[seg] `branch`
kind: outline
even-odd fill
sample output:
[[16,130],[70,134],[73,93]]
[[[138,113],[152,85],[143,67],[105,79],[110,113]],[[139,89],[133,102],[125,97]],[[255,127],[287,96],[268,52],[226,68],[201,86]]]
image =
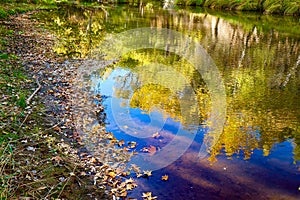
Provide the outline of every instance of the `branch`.
[[38,79],[37,77],[36,82],[38,86],[38,87],[31,95],[26,101],[26,104],[29,105],[31,100],[34,96],[41,88],[41,86],[38,80]]

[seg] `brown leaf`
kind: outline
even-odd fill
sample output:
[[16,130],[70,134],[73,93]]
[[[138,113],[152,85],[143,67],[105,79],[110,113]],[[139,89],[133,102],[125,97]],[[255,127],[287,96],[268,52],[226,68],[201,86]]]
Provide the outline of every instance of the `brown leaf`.
[[151,145],[150,146],[149,148],[148,146],[148,151],[151,157],[152,156],[156,153],[156,147]]
[[124,145],[125,141],[123,139],[118,142],[118,146],[120,147]]
[[62,161],[64,160],[59,156],[54,156],[56,157],[52,157],[51,160],[57,162],[58,164]]

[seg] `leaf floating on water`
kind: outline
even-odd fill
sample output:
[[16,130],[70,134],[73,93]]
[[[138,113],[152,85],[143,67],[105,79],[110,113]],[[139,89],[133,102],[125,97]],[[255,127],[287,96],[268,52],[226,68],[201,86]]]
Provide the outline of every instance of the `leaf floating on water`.
[[139,167],[135,164],[131,164],[131,168],[134,172],[139,173],[140,171],[140,167]]
[[150,146],[148,149],[148,151],[151,157],[152,156],[156,153],[156,147],[151,145]]
[[145,200],[152,200],[157,199],[157,196],[152,196],[152,192],[147,192],[142,194],[142,198]]
[[125,146],[124,145],[123,150],[126,152],[130,151],[129,150],[129,148],[128,148]]
[[157,132],[153,134],[152,137],[156,139],[160,137],[160,134]]
[[113,133],[109,132],[107,138],[107,139],[111,139],[110,140],[114,138]]
[[126,125],[122,127],[125,129],[127,129],[130,128]]
[[139,178],[143,176],[144,175],[140,173],[136,173],[137,178]]
[[111,144],[114,144],[118,142],[119,141],[115,138],[112,138],[110,141]]
[[147,147],[144,147],[140,150],[143,152],[149,152],[149,151]]
[[131,176],[130,178],[125,181],[126,184],[131,183],[135,182],[134,181]]
[[149,156],[153,156],[156,152],[156,147],[151,145],[148,147],[144,147],[140,150],[143,152],[147,152],[151,155]]
[[142,172],[145,174],[142,174],[148,176],[146,177],[152,176],[152,171],[148,170]]
[[136,147],[137,143],[133,141],[129,142],[128,143],[129,146],[128,147],[132,149]]
[[165,175],[161,177],[161,180],[166,181],[169,179],[168,175]]
[[131,154],[131,156],[136,155],[139,153],[135,151],[132,151]]
[[137,184],[133,183],[128,184],[126,186],[126,190],[133,190],[136,186],[137,188]]
[[118,142],[118,146],[120,146],[120,147],[124,145],[125,141],[123,139]]

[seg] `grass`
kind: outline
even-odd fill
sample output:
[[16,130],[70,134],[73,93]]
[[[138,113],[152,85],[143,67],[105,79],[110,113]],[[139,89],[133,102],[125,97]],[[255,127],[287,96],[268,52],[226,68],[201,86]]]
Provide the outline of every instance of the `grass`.
[[13,15],[27,12],[33,10],[43,9],[47,9],[56,8],[56,5],[54,0],[17,0],[19,1],[13,0],[2,0],[0,7],[0,21],[2,18],[2,20],[6,19],[11,15]]

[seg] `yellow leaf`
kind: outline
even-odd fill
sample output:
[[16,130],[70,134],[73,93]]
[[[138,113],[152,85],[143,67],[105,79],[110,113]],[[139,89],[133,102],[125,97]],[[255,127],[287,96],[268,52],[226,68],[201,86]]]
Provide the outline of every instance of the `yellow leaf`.
[[132,141],[127,143],[130,145],[127,147],[131,148],[135,148],[136,146],[136,142]]
[[161,177],[161,180],[166,181],[167,181],[169,177],[167,176],[169,175],[165,175]]
[[155,138],[159,138],[160,136],[161,135],[157,132],[153,134],[152,137]]
[[131,176],[130,178],[125,181],[126,184],[131,183],[135,182],[134,181]]
[[152,196],[152,192],[145,192],[147,193],[143,193],[142,198],[148,200],[153,200],[158,198],[156,196]]
[[108,173],[108,177],[109,175],[110,177],[115,178],[116,177],[116,173],[112,171]]
[[152,176],[152,171],[148,170],[142,172],[145,174],[143,175]]
[[124,191],[118,196],[122,197],[126,197],[127,195],[127,191],[126,190]]
[[142,198],[147,198],[152,196],[152,192],[145,192],[147,193],[142,193]]

